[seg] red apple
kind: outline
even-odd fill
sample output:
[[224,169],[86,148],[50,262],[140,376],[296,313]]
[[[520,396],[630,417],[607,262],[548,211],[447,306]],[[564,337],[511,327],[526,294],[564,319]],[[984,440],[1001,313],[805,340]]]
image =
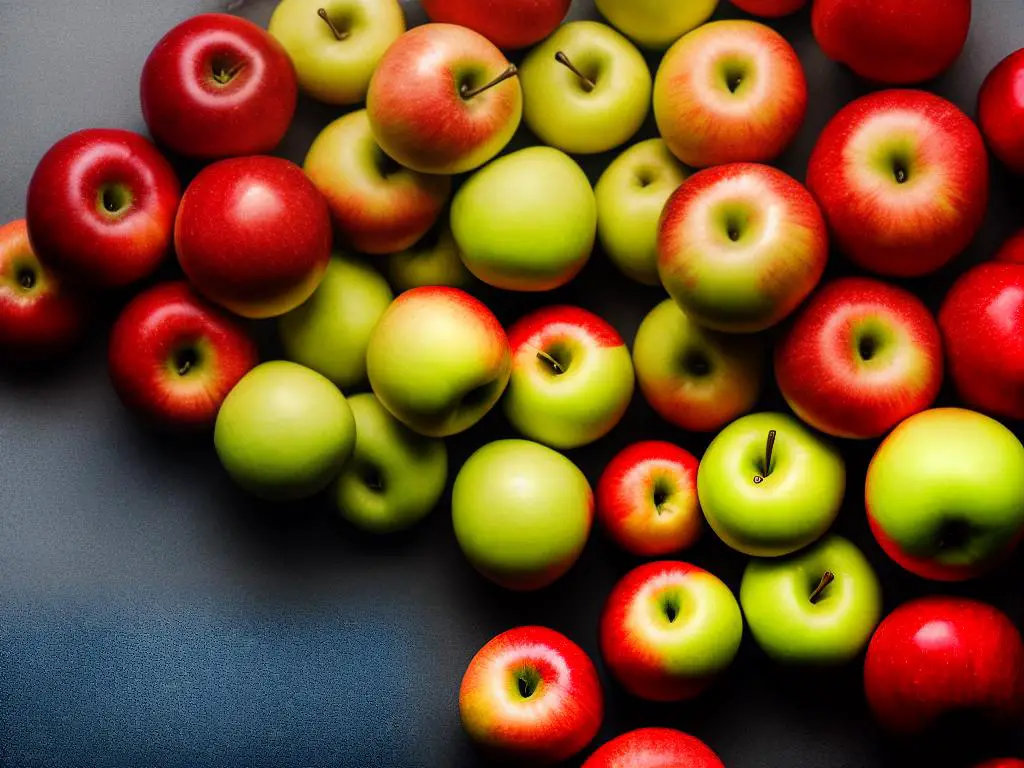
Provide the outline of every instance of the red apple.
[[621,735],[604,744],[590,756],[581,768],[724,768],[724,764],[710,748],[697,738],[673,729],[665,728],[642,728]]
[[978,101],[978,118],[983,135],[996,157],[1015,173],[1024,173],[1024,47],[1003,59],[987,76],[980,89]]
[[632,554],[647,557],[664,556],[678,552],[693,545],[702,533],[703,517],[697,496],[696,479],[699,462],[691,453],[671,443],[656,441],[645,441],[628,446],[611,460],[602,474],[596,490],[597,515],[611,538],[620,546]]
[[1019,230],[1005,242],[996,255],[996,260],[1001,261],[1024,264],[1024,229]]
[[804,7],[809,0],[731,0],[735,6],[753,15],[772,18],[780,17],[792,14]]
[[490,640],[472,659],[462,681],[459,698],[460,713],[465,730],[476,743],[497,756],[532,764],[548,764],[565,760],[580,752],[597,735],[603,716],[603,695],[595,667],[585,652],[561,633],[542,627],[521,627],[504,632]]
[[172,166],[146,138],[128,131],[113,129],[90,129],[76,132],[62,139],[50,148],[40,161],[29,183],[26,207],[28,232],[36,253],[46,265],[100,287],[122,286],[148,276],[170,250],[173,223],[180,196],[180,186]]
[[907,277],[927,274],[943,266],[967,247],[982,224],[988,201],[988,158],[981,135],[973,122],[954,104],[936,95],[918,90],[887,90],[864,96],[847,105],[830,121],[819,138],[809,161],[808,185],[823,209],[838,247],[861,267],[885,275]]
[[936,77],[950,67],[959,56],[966,42],[971,20],[971,0],[815,0],[812,9],[812,28],[815,37],[827,56],[848,66],[860,76],[883,83],[896,84],[916,83]]
[[175,244],[181,268],[204,296],[240,315],[256,318],[276,316],[295,308],[311,295],[322,278],[329,261],[332,242],[331,224],[327,204],[318,190],[296,165],[279,158],[259,156],[219,161],[200,172],[183,195],[175,227]]
[[422,0],[421,4],[431,20],[468,27],[487,38],[498,47],[506,49],[518,49],[533,45],[551,34],[560,24],[569,10],[572,0]]
[[255,344],[237,320],[200,299],[187,283],[182,281],[158,285],[136,296],[124,309],[113,327],[108,356],[110,376],[116,391],[126,406],[162,426],[187,428],[208,427],[213,424],[221,403],[233,387],[259,361]]
[[965,710],[981,711],[999,720],[1010,721],[1020,715],[1024,688],[1024,647],[1019,633],[1007,616],[994,607],[963,598],[929,597],[905,603],[883,620],[870,641],[865,661],[865,689],[869,704],[879,722],[893,731],[919,732],[934,724],[940,716]]
[[1024,768],[1024,760],[1012,758],[1003,758],[1001,759],[995,759],[975,767],[977,768]]
[[780,390],[794,412],[814,429],[839,437],[868,438],[881,436],[909,416],[929,407],[938,396],[943,376],[942,343],[938,327],[926,306],[909,291],[871,279],[851,277],[829,283],[811,298],[777,344],[775,355],[775,373]]

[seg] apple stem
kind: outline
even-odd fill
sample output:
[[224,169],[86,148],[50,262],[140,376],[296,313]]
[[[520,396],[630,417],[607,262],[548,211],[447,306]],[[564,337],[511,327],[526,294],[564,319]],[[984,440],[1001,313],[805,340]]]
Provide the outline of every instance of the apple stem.
[[214,73],[214,78],[222,85],[226,84],[232,80],[245,68],[245,61],[239,61],[228,69],[222,69],[219,71]]
[[761,484],[767,476],[771,474],[771,461],[777,433],[776,430],[770,430],[767,437],[766,445],[765,464],[763,470],[763,474],[756,475],[754,478],[754,484]]
[[582,80],[588,92],[596,88],[596,83],[585,75],[575,66],[564,52],[558,51],[555,55],[555,60],[559,63],[567,68],[574,74]]
[[463,99],[467,101],[511,78],[518,74],[518,70],[515,64],[509,64],[508,68],[491,81],[479,87],[470,89],[467,85],[463,84],[460,90],[460,94]]
[[835,575],[830,571],[825,571],[821,578],[820,582],[811,594],[809,599],[812,604],[815,604],[820,598],[825,589],[835,580]]
[[543,351],[537,351],[537,358],[546,363],[553,369],[556,374],[560,375],[565,373],[565,368],[551,355]]
[[327,10],[324,8],[318,8],[317,15],[327,24],[337,41],[344,41],[350,36],[349,32],[340,30],[338,28],[329,17]]
[[179,365],[178,372],[180,376],[186,376],[191,369],[193,364],[191,359],[186,359]]

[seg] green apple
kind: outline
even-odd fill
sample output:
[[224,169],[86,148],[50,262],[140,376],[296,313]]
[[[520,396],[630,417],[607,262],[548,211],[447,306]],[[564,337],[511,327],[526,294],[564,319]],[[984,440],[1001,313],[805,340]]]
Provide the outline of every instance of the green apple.
[[524,97],[524,121],[543,143],[573,154],[592,154],[610,150],[628,141],[641,127],[651,108],[652,78],[642,54],[623,36],[607,25],[591,21],[577,21],[563,25],[527,56],[520,69],[519,75]]
[[590,257],[596,235],[596,204],[592,188],[582,169],[568,155],[549,147],[531,147],[499,158],[472,176],[455,195],[451,212],[451,227],[465,265],[479,280],[499,288],[522,291],[548,291],[568,283],[584,266]]
[[485,445],[470,456],[457,475],[453,488],[452,511],[454,530],[461,548],[470,562],[480,573],[502,586],[516,590],[539,589],[552,583],[569,570],[581,554],[589,535],[593,518],[593,495],[586,477],[570,460],[552,449],[527,440],[501,440]]
[[880,584],[870,564],[860,550],[846,539],[833,534],[800,553],[777,559],[755,559],[747,566],[741,582],[740,601],[749,627],[757,643],[774,660],[785,663],[819,665],[842,664],[856,657],[866,645],[881,617],[882,599]]
[[397,421],[372,394],[364,393],[348,399],[355,420],[356,438],[353,454],[343,467],[335,488],[334,494],[341,516],[361,528],[376,533],[389,533],[407,528],[426,516],[435,506],[443,493],[447,478],[447,453],[443,441],[418,435]]
[[429,233],[412,247],[389,257],[387,264],[387,276],[394,289],[400,292],[418,287],[435,286],[465,287],[472,277],[463,263],[450,228],[448,217],[443,217]]
[[838,514],[844,495],[846,474],[843,459],[834,447],[791,416],[778,413],[757,413],[740,418],[721,431],[710,444],[701,461],[698,473],[698,498],[710,526],[727,545],[745,554],[764,557],[774,557],[792,553],[814,542],[826,532]]
[[663,209],[670,196],[687,179],[688,171],[668,149],[662,139],[650,139],[628,148],[607,167],[595,187],[598,216],[598,235],[604,250],[619,269],[630,278],[646,285],[660,285],[657,263],[657,240],[659,220]]
[[384,52],[405,30],[405,19],[398,0],[282,0],[272,15],[268,30],[286,49],[295,67],[300,87],[313,98],[330,104],[347,105],[355,104],[365,99],[371,77]]
[[665,49],[682,36],[707,21],[713,15],[719,0],[596,0],[597,9],[609,22],[640,45],[654,49]]
[[214,439],[219,458],[230,476],[247,491],[269,500],[293,500],[313,495],[324,488],[333,480],[353,451],[356,427],[352,411],[344,396],[330,380],[308,368],[289,361],[272,361],[257,366],[242,378],[224,400],[216,420]]
[[366,352],[372,330],[393,299],[392,292],[384,278],[365,263],[344,255],[334,255],[331,260],[322,282],[310,298],[298,307],[280,318],[278,327],[281,340],[287,357],[324,375],[342,389],[356,387],[366,380]]

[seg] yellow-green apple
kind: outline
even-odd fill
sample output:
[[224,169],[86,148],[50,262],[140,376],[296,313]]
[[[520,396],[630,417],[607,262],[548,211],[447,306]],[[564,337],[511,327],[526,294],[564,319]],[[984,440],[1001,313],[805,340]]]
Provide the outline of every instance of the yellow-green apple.
[[271,152],[280,142],[290,126],[296,107],[298,87],[295,70],[287,51],[276,39],[251,21],[225,13],[204,13],[185,20],[165,35],[155,46],[144,64],[140,85],[142,114],[155,141],[182,155],[205,159],[264,154]]
[[598,218],[598,236],[604,251],[623,274],[643,284],[660,285],[657,269],[657,234],[660,215],[669,197],[687,179],[688,171],[671,153],[662,139],[651,139],[631,146],[609,164],[594,188]]
[[596,0],[597,9],[610,23],[639,44],[652,49],[665,49],[683,35],[701,25],[711,17],[718,4],[718,0],[688,0],[684,2],[666,2],[662,0]]
[[326,270],[331,255],[332,231],[328,207],[322,195],[297,165],[268,155],[222,160],[202,170],[184,192],[175,223],[174,240],[180,266],[202,295],[236,313],[252,319],[282,315],[304,302],[316,289]]
[[857,74],[870,80],[891,84],[910,84],[934,78],[950,67],[960,55],[966,41],[971,21],[971,0],[815,0],[812,7],[812,31],[827,57],[845,64]]
[[457,475],[452,494],[452,513],[455,535],[468,560],[481,574],[503,587],[514,590],[534,590],[548,586],[566,573],[578,559],[588,539],[593,519],[593,495],[586,477],[568,458],[548,447],[525,440],[500,440],[485,445],[470,456]]
[[822,214],[808,190],[783,172],[764,164],[737,163],[704,170],[693,175],[671,196],[661,216],[658,237],[658,270],[664,287],[686,313],[698,323],[715,330],[737,333],[757,332],[773,326],[791,314],[814,289],[823,274],[828,256],[828,235]]
[[978,98],[978,120],[986,142],[998,159],[1015,173],[1024,173],[1024,89],[1020,85],[1024,80],[1024,47],[1007,56],[991,71],[982,84]]
[[847,277],[829,283],[812,296],[777,343],[775,351],[775,376],[782,394],[795,413],[813,428],[834,436],[862,439],[880,437],[906,418],[931,406],[939,392],[943,377],[942,341],[937,324],[926,306],[910,291],[869,278]]
[[240,379],[258,363],[258,351],[247,331],[235,318],[202,300],[185,281],[176,281],[155,286],[137,295],[122,311],[112,329],[108,351],[109,374],[116,392],[127,407],[159,426],[188,429],[211,427],[224,400]]
[[925,275],[941,267],[966,248],[982,224],[988,198],[988,158],[981,135],[973,122],[956,105],[934,94],[915,90],[890,90],[873,93],[851,102],[832,118],[820,136],[809,160],[807,184],[820,204],[838,248],[859,266],[880,274],[905,277]]
[[796,12],[805,6],[809,0],[732,0],[733,5],[753,15],[762,17],[773,18],[789,15]]
[[839,665],[853,660],[867,644],[881,616],[882,596],[880,584],[868,560],[856,546],[842,537],[832,535],[801,552],[778,559],[753,559],[744,571],[740,589],[740,602],[751,634],[767,655],[778,662],[803,665]]
[[319,101],[339,105],[351,105],[364,101],[372,74],[386,50],[406,29],[404,16],[398,0],[281,0],[274,12],[268,26],[269,33],[280,42],[288,53],[295,67],[299,86],[308,94]]
[[515,133],[522,117],[522,93],[515,66],[487,39],[467,28],[448,24],[427,24],[408,31],[390,46],[372,76],[367,96],[367,110],[373,134],[384,151],[400,164],[418,172],[449,175],[470,171],[491,160],[505,147]]
[[777,413],[756,413],[737,419],[716,436],[702,458],[698,473],[698,493],[701,506],[710,526],[725,543],[739,552],[759,557],[776,557],[792,553],[809,545],[826,532],[838,514],[845,493],[846,473],[843,458],[836,448],[789,415]]
[[463,263],[451,230],[449,217],[443,215],[427,234],[411,247],[388,257],[386,270],[389,281],[396,291],[401,292],[417,287],[438,286],[465,287],[473,278]]
[[656,305],[641,323],[634,342],[633,359],[640,390],[651,407],[665,420],[687,431],[707,432],[716,430],[752,409],[760,396],[767,354],[762,341],[752,336],[725,334],[704,328],[683,312],[671,298]]
[[145,137],[129,131],[114,129],[88,129],[73,133],[56,142],[42,157],[29,182],[26,204],[26,221],[32,248],[46,267],[71,275],[75,279],[100,287],[124,286],[150,275],[170,251],[175,214],[180,198],[180,186],[172,166]]
[[994,419],[959,407],[927,410],[904,421],[885,439],[872,458],[866,478],[865,500],[870,528],[884,551],[901,566],[922,577],[942,581],[961,581],[978,576],[994,567],[1014,549],[1024,533],[1024,447],[1014,433]]
[[323,489],[336,477],[353,450],[355,442],[355,423],[351,408],[342,393],[327,379],[309,368],[287,361],[272,361],[257,366],[244,376],[226,397],[217,415],[214,436],[216,450],[226,471],[243,489],[262,498],[278,501],[294,500],[312,495]]
[[518,49],[530,46],[546,37],[557,28],[568,12],[572,0],[486,0],[421,0],[422,7],[433,21],[459,25],[470,28],[487,38],[497,46],[504,49]]
[[596,488],[596,514],[612,541],[632,554],[644,557],[663,557],[690,548],[699,539],[703,528],[703,519],[698,500],[696,481],[699,462],[691,453],[671,443],[659,441],[644,441],[630,445],[617,454],[604,469]]
[[490,640],[472,659],[464,675],[459,692],[459,710],[464,729],[473,741],[497,760],[515,760],[520,764],[545,765],[566,760],[584,749],[597,734],[603,718],[604,700],[600,682],[594,664],[581,648],[562,634],[544,627],[528,626],[506,631]]
[[504,410],[511,424],[524,436],[559,449],[579,447],[601,438],[619,423],[629,405],[634,389],[634,373],[630,353],[618,332],[609,324],[592,313],[576,307],[559,305],[538,310],[519,320],[508,331],[512,357],[512,374],[503,401]]
[[743,621],[739,605],[729,588],[714,575],[694,565],[673,561],[660,561],[639,566],[624,576],[612,590],[602,614],[600,626],[600,643],[603,657],[610,673],[631,694],[647,700],[668,702],[692,699],[707,689],[731,664],[739,648],[743,631]]
[[279,319],[278,331],[286,356],[290,359],[322,374],[343,390],[358,386],[367,380],[366,355],[371,333],[393,299],[391,290],[384,278],[367,264],[346,255],[338,254],[331,258],[322,281],[309,299]]
[[507,386],[511,370],[511,355],[507,336],[499,321],[486,306],[460,289],[447,287],[422,287],[405,292],[394,301],[379,320],[371,334],[366,357],[369,381],[380,402],[397,418],[415,431],[428,436],[443,437],[464,431],[479,421],[497,402]]
[[628,141],[640,129],[650,110],[652,81],[649,69],[641,53],[624,37],[609,26],[592,21],[575,21],[561,27],[526,57],[519,72],[524,100],[524,121],[543,143],[573,154],[592,154],[610,150]]
[[725,768],[718,756],[703,742],[694,737],[676,730],[667,728],[640,728],[621,735],[604,744],[587,759],[581,768]]
[[362,393],[347,399],[355,420],[356,439],[353,452],[342,468],[333,492],[340,514],[359,528],[375,533],[389,533],[405,529],[415,524],[434,509],[444,490],[447,478],[447,453],[443,440],[424,437],[411,431],[389,413],[371,393]]
[[790,143],[802,124],[807,108],[807,85],[802,65],[792,46],[778,33],[763,24],[746,20],[726,20],[708,24],[685,35],[667,52],[658,69],[654,84],[653,97],[654,114],[660,134],[672,152],[687,165],[700,168],[734,162],[767,162],[777,158]]
[[967,713],[980,714],[1007,725],[1018,722],[1024,702],[1024,644],[1013,622],[999,609],[974,600],[950,597],[927,597],[904,603],[883,620],[870,641],[864,667],[866,697],[876,719],[890,730],[906,733],[921,732],[940,722],[941,718]]
[[385,154],[374,139],[365,109],[349,113],[329,124],[314,141],[304,161],[303,169],[327,201],[336,234],[354,250],[369,254],[390,254],[412,246],[429,231],[441,214],[451,190],[450,177],[421,174],[399,166]]
[[556,149],[538,146],[525,149],[502,157],[476,173],[460,187],[454,198],[451,213],[451,227],[465,265],[479,280],[499,288],[522,291],[548,291],[566,284],[580,272],[589,259],[596,236],[597,212],[593,190],[585,173],[570,157]]

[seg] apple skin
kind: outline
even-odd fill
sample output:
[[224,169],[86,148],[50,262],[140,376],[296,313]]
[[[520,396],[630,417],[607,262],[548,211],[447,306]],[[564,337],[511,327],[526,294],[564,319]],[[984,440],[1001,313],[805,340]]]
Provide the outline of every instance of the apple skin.
[[995,259],[999,261],[1014,263],[1024,264],[1024,229],[1020,229],[1005,242],[996,254]]
[[662,0],[596,0],[596,8],[610,23],[637,43],[650,49],[664,50],[682,36],[703,24],[713,15],[719,0],[692,0],[680,3],[667,3]]
[[633,555],[644,557],[662,557],[680,552],[694,545],[703,531],[703,516],[699,505],[696,483],[699,462],[691,453],[673,444],[659,441],[643,441],[628,446],[614,456],[602,473],[596,491],[596,514],[611,539],[619,546]]
[[512,426],[526,437],[559,449],[575,448],[598,440],[614,428],[624,415],[633,395],[635,380],[630,352],[619,334],[612,326],[592,313],[573,306],[553,306],[533,312],[515,323],[508,332],[512,356],[512,374],[503,401],[504,410]]
[[316,290],[329,262],[333,237],[327,204],[315,186],[296,165],[280,158],[256,156],[218,161],[200,172],[185,191],[176,218],[174,239],[180,265],[197,289],[211,300],[244,317],[263,318],[282,315],[305,301]]
[[1024,173],[1024,86],[1024,47],[1003,59],[989,74],[984,81],[979,92],[977,113],[981,130],[988,145],[999,160],[1016,174]]
[[661,216],[658,238],[658,270],[665,289],[691,318],[710,329],[733,333],[752,333],[767,329],[790,315],[820,282],[828,257],[828,235],[822,213],[808,191],[796,180],[768,165],[736,163],[694,173],[670,198]]
[[900,566],[923,578],[942,581],[961,581],[974,578],[993,568],[1015,548],[1024,532],[1024,447],[1014,433],[995,420],[976,412],[958,408],[940,408],[922,412],[901,423],[878,448],[867,470],[865,497],[869,526],[882,549]]
[[[364,101],[372,74],[387,48],[406,30],[405,19],[398,0],[281,0],[274,12],[268,26],[269,33],[283,45],[295,67],[299,86],[314,99],[333,105],[352,105]],[[321,8],[326,11],[330,24],[317,14]],[[344,39],[338,40],[331,25],[340,32]]]
[[584,763],[582,768],[726,768],[718,756],[705,744],[697,738],[670,728],[640,728],[621,735],[602,745]]
[[240,379],[260,362],[257,348],[247,331],[235,318],[202,300],[185,281],[158,284],[137,295],[122,311],[112,329],[108,351],[108,364],[112,384],[125,406],[161,427],[189,430],[212,427],[221,404]]
[[173,169],[152,143],[136,133],[117,129],[87,129],[70,134],[53,145],[40,160],[29,183],[26,204],[26,220],[32,246],[41,261],[52,269],[69,274],[75,279],[101,288],[125,286],[151,274],[170,251],[174,218],[182,190]]
[[393,300],[392,291],[383,277],[368,265],[351,257],[339,254],[332,257],[320,284],[309,299],[280,318],[278,322],[279,335],[287,357],[324,375],[343,391],[360,385],[367,380],[366,354],[373,329]]
[[768,18],[778,18],[792,14],[800,10],[807,4],[808,0],[731,0],[736,7],[752,15]]
[[469,29],[448,24],[427,24],[408,31],[390,46],[375,71],[367,95],[367,110],[374,136],[385,153],[404,166],[420,173],[451,175],[471,171],[490,161],[509,143],[522,118],[522,91],[517,78],[511,77],[469,98],[465,94],[495,81],[511,67],[503,53],[484,37]]
[[666,299],[655,307],[641,323],[634,342],[633,357],[639,386],[647,402],[663,419],[687,431],[702,432],[715,431],[753,408],[760,396],[767,353],[761,340],[750,336],[726,334],[704,328],[682,311],[672,299]]
[[652,105],[659,132],[670,149],[682,162],[696,169],[736,162],[770,162],[779,156],[792,141],[805,117],[807,105],[807,83],[800,60],[790,43],[768,26],[748,20],[726,20],[709,23],[683,36],[665,55],[655,77]]
[[861,77],[880,83],[905,85],[930,80],[946,70],[958,59],[966,41],[971,21],[971,0],[815,0],[812,6],[812,31],[827,57],[845,64]]
[[410,247],[423,237],[438,220],[451,191],[450,177],[420,174],[398,166],[386,156],[373,138],[365,109],[349,113],[329,124],[314,141],[306,157],[303,169],[327,201],[337,235],[355,250],[366,254],[390,254]]
[[696,566],[681,562],[660,561],[639,566],[625,575],[612,590],[601,617],[600,638],[602,653],[608,670],[630,694],[650,701],[669,702],[692,699],[706,690],[732,662],[739,648],[743,631],[743,621],[739,605],[729,588],[714,575]]
[[453,235],[448,217],[443,215],[436,225],[419,241],[408,249],[391,255],[387,261],[386,272],[389,281],[396,291],[401,292],[414,288],[436,286],[465,287],[471,283],[472,275],[464,265]]
[[509,630],[495,637],[482,647],[470,662],[460,686],[459,707],[463,727],[472,740],[498,759],[513,760],[518,764],[545,765],[566,760],[584,749],[597,736],[604,714],[604,697],[594,664],[581,648],[562,634],[544,627],[528,626]]
[[954,104],[934,94],[916,90],[889,90],[872,93],[848,104],[831,119],[819,137],[809,161],[807,183],[824,212],[837,247],[856,264],[877,274],[904,277],[922,276],[940,268],[966,248],[982,225],[988,199],[988,158],[982,137],[974,123]]
[[572,0],[421,0],[421,5],[432,21],[458,25],[472,29],[488,39],[499,48],[514,50],[528,47],[540,41],[556,30],[568,12]]
[[933,405],[943,381],[943,347],[938,325],[925,305],[909,291],[869,278],[850,277],[832,281],[810,298],[775,348],[775,376],[782,394],[795,413],[810,426],[832,436],[862,439],[882,436],[906,418]]
[[1007,616],[994,607],[968,599],[949,597],[928,597],[904,603],[883,620],[871,639],[866,655],[864,673],[866,697],[875,717],[883,726],[895,732],[912,733],[924,731],[945,714],[968,710],[983,712],[1000,721],[1014,722],[1019,717],[1024,699],[1024,649],[1019,632]]
[[586,477],[570,460],[552,449],[534,442],[512,439],[489,443],[472,454],[457,474],[452,495],[452,516],[455,535],[466,557],[477,571],[500,586],[514,591],[530,591],[544,588],[562,577],[578,559],[588,539],[594,516],[593,494]]
[[385,407],[397,418],[418,433],[433,437],[443,437],[462,432],[478,422],[497,402],[506,388],[511,373],[511,355],[507,336],[497,318],[479,301],[460,289],[445,287],[424,287],[405,292],[392,303],[375,326],[367,350],[367,372],[372,389]]
[[221,13],[207,13],[188,18],[168,32],[156,45],[144,63],[140,86],[142,114],[155,141],[184,156],[208,159],[269,153],[280,143],[290,125],[296,108],[298,87],[295,70],[285,48],[262,28],[243,18]]

